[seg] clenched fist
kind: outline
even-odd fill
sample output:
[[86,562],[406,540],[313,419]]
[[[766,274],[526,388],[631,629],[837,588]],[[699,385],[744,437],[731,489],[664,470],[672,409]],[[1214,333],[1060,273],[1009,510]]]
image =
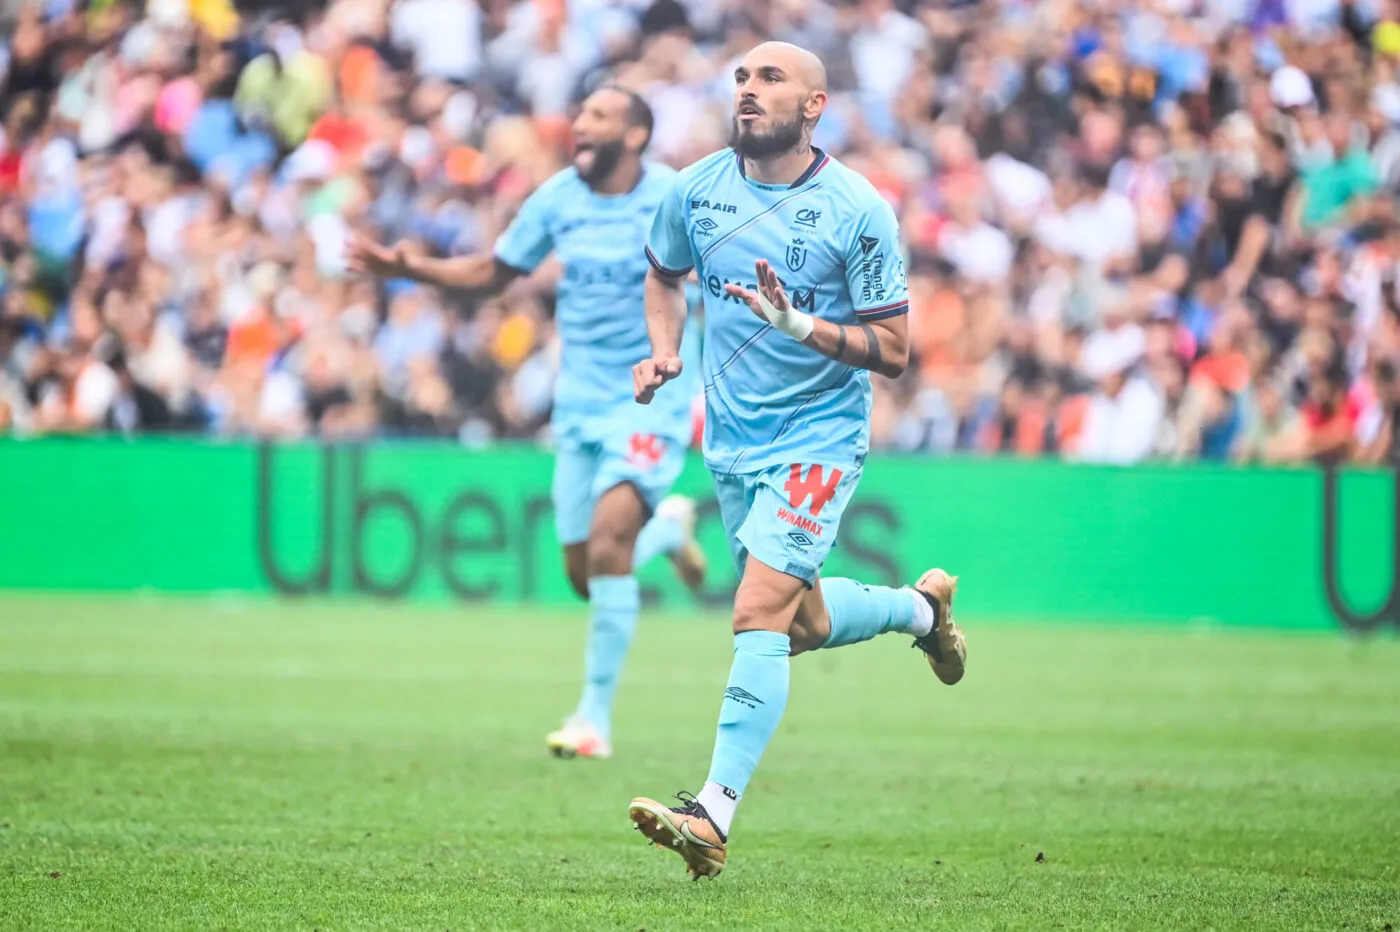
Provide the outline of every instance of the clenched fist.
[[654,396],[656,390],[667,381],[677,378],[682,372],[682,361],[678,356],[645,359],[633,367],[634,385],[634,397],[638,403],[649,404]]

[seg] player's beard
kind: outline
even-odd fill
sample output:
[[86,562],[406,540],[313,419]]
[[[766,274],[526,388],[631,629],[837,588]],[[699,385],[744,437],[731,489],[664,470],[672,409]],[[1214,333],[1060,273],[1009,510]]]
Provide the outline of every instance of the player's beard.
[[576,158],[575,164],[581,178],[590,185],[600,183],[619,165],[623,151],[623,143],[621,139],[604,142],[595,143],[583,153],[584,157],[582,166]]
[[759,159],[777,156],[796,149],[803,140],[804,127],[801,115],[797,113],[789,121],[779,122],[775,120],[765,131],[757,131],[749,125],[741,122],[736,115],[732,122],[730,145],[742,158]]

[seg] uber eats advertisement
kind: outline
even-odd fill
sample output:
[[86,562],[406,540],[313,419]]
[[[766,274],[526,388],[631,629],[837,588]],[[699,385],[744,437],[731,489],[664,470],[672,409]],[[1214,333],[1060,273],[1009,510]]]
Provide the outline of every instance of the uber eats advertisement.
[[[0,520],[0,586],[18,589],[261,593],[288,597],[355,596],[379,599],[574,604],[556,541],[549,495],[553,461],[548,451],[522,446],[479,451],[438,443],[347,445],[38,440],[0,442],[0,479],[7,491]],[[1196,622],[1297,628],[1385,629],[1400,626],[1395,580],[1397,510],[1394,478],[1386,473],[1156,466],[1122,469],[1030,461],[884,457],[869,461],[825,572],[893,586],[908,583],[929,566],[944,565],[960,575],[959,609],[972,618]],[[699,600],[669,581],[664,559],[641,571],[646,603],[669,610],[725,607],[737,582],[707,472],[694,453],[677,488],[699,503],[697,534],[711,565]]]

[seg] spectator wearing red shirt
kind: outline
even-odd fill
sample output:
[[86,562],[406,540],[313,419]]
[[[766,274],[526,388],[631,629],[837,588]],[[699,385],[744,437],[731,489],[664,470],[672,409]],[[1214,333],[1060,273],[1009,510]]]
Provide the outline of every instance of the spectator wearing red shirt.
[[1360,406],[1346,392],[1347,374],[1343,369],[1333,365],[1311,381],[1307,400],[1301,408],[1307,458],[1322,465],[1333,465],[1349,459],[1356,445],[1356,429],[1360,414]]

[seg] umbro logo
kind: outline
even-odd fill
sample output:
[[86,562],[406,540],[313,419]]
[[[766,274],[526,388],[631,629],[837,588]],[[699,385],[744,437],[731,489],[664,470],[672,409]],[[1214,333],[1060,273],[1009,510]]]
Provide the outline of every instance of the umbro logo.
[[751,708],[757,708],[757,705],[765,704],[764,701],[743,689],[738,687],[728,687],[725,692],[725,697],[741,703]]
[[696,221],[694,225],[696,233],[701,236],[710,236],[718,226],[717,222],[707,217],[705,217]]
[[859,242],[861,249],[863,255],[868,255],[875,247],[879,245],[879,239],[864,235],[859,235]]
[[802,548],[809,547],[816,542],[802,531],[792,531],[787,534],[788,539],[797,546]]

